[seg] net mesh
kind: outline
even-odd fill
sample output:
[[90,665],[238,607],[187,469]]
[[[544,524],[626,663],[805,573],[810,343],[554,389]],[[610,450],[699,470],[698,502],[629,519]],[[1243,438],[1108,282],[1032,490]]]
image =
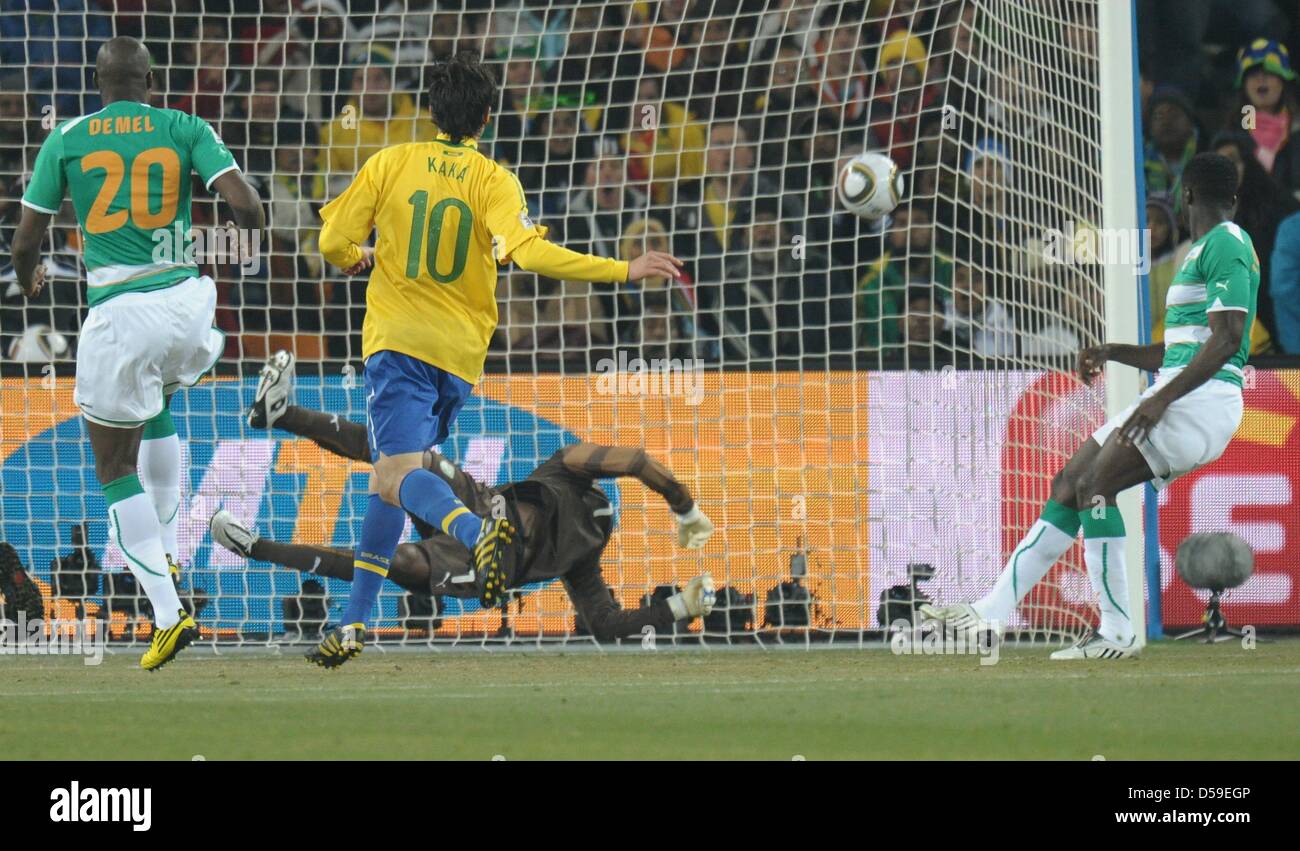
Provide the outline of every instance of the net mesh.
[[[228,345],[216,378],[178,395],[173,407],[189,465],[179,539],[186,586],[206,601],[198,620],[220,641],[276,641],[337,617],[348,586],[242,559],[211,544],[206,520],[221,505],[274,540],[349,548],[359,536],[369,470],[291,434],[251,429],[242,420],[264,358],[282,347],[298,355],[297,405],[364,419],[360,335],[366,285],[323,264],[317,245],[320,205],[347,186],[361,163],[383,145],[432,138],[424,91],[427,63],[458,49],[492,59],[502,96],[480,148],[518,173],[534,216],[566,247],[626,259],[660,248],[686,260],[686,279],[614,287],[550,280],[506,266],[497,282],[500,317],[484,377],[442,449],[487,485],[522,478],[559,446],[577,439],[646,447],[689,486],[719,530],[702,555],[680,551],[664,501],[632,481],[605,486],[617,505],[618,529],[603,558],[604,575],[624,609],[708,569],[726,590],[714,618],[687,628],[735,641],[861,639],[880,624],[880,598],[926,563],[936,570],[919,588],[942,601],[983,593],[1046,496],[1049,478],[1100,418],[1100,397],[1053,372],[1077,347],[1103,338],[1100,266],[1044,262],[1046,229],[1081,234],[1101,222],[1096,0],[835,3],[806,0],[727,2],[268,2],[176,5],[176,13],[65,2],[55,14],[17,13],[0,26],[1,233],[12,239],[20,195],[40,143],[58,122],[99,108],[90,73],[96,48],[113,34],[139,36],[155,58],[154,104],[194,113],[213,123],[268,206],[268,238],[259,270],[209,264]],[[3,355],[27,370],[3,379],[3,530],[63,612],[112,612],[114,635],[145,634],[144,617],[111,577],[124,575],[122,555],[109,543],[90,455],[71,397],[71,366],[86,305],[75,214],[65,202],[45,247],[52,283],[38,301],[24,302],[7,269],[0,312]],[[504,612],[442,599],[434,620],[430,601],[386,589],[380,634],[402,642],[583,639],[562,587],[527,587]],[[906,175],[905,203],[890,218],[870,223],[846,213],[834,200],[835,175],[852,155],[884,150]],[[1077,551],[1026,602],[1015,625],[1036,634],[1076,635],[1095,615]],[[196,184],[193,220],[201,229],[230,217]],[[86,522],[87,547],[70,546],[70,529]],[[677,382],[650,380],[676,368]]]

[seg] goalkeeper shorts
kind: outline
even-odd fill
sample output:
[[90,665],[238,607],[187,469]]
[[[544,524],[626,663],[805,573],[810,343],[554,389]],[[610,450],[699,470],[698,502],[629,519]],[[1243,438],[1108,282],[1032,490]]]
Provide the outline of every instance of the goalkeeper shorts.
[[224,350],[225,334],[213,326],[217,293],[211,277],[190,277],[173,286],[153,291],[123,293],[90,309],[82,328],[77,352],[74,400],[87,420],[101,425],[125,428],[139,426],[163,412],[165,396],[196,383],[216,364]]
[[[1154,474],[1153,483],[1156,488],[1162,488],[1177,478],[1214,461],[1223,453],[1244,416],[1241,387],[1227,381],[1211,379],[1181,398],[1171,403],[1149,434],[1136,445]],[[1137,408],[1140,402],[1155,393],[1179,372],[1180,368],[1160,371],[1155,382],[1133,403],[1109,420],[1092,435],[1102,446],[1113,432],[1121,428]]]

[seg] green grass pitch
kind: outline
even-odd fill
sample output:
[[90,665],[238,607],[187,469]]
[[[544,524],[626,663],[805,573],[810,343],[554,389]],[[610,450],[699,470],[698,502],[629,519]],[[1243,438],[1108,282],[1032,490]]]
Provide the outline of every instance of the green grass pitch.
[[557,758],[913,759],[926,758],[1185,759],[1300,759],[1300,642],[1291,638],[1246,649],[1238,645],[1156,644],[1131,663],[1062,663],[1049,661],[1043,648],[1004,649],[999,664],[982,668],[975,657],[897,657],[885,650],[584,652],[380,653],[372,650],[335,672],[317,670],[295,654],[212,654],[192,649],[155,675],[136,669],[138,650],[117,651],[97,667],[84,666],[80,657],[0,657],[0,753],[10,759],[133,759],[390,758],[506,760]]

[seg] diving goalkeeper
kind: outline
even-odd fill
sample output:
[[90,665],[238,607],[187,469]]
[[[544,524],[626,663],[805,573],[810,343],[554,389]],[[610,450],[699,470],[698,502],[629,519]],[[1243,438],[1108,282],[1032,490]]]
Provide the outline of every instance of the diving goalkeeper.
[[[614,530],[613,507],[594,481],[599,478],[633,476],[663,497],[678,518],[678,543],[687,548],[703,547],[714,527],[695,504],[688,489],[642,449],[579,443],[561,448],[523,480],[488,489],[434,450],[422,453],[422,469],[439,478],[462,502],[479,514],[492,514],[494,500],[519,533],[503,549],[504,580],[498,585],[476,570],[465,543],[412,517],[421,541],[397,546],[386,577],[412,593],[477,599],[489,607],[504,601],[507,588],[560,578],[582,622],[599,641],[639,634],[646,625],[665,632],[675,622],[709,614],[714,602],[713,580],[708,573],[691,580],[681,593],[634,610],[619,609],[601,573],[600,558]],[[276,354],[265,369],[249,422],[280,428],[311,440],[340,457],[368,463],[372,459],[365,426],[328,414],[286,404],[292,365],[285,352]],[[363,573],[355,568],[351,551],[277,542],[262,538],[222,509],[211,518],[210,529],[214,542],[246,558],[265,561],[313,574],[353,581]]]
[[[335,667],[362,651],[367,620],[398,544],[406,512],[455,538],[473,553],[476,575],[499,591],[506,579],[504,557],[515,530],[508,518],[479,516],[458,497],[447,481],[422,465],[426,450],[441,443],[482,371],[488,345],[497,323],[496,266],[513,260],[520,268],[557,279],[613,283],[679,274],[680,262],[669,255],[651,251],[630,263],[576,253],[545,241],[546,229],[531,222],[520,183],[512,173],[477,151],[476,144],[498,99],[494,75],[469,53],[436,63],[431,69],[430,110],[439,132],[434,141],[390,146],[367,160],[348,189],[321,210],[320,248],[325,259],[352,275],[374,266],[368,285],[363,347],[369,452],[374,464],[368,505],[354,561],[355,577],[342,621],[307,658],[325,667]],[[373,251],[362,247],[376,229],[379,235]]]

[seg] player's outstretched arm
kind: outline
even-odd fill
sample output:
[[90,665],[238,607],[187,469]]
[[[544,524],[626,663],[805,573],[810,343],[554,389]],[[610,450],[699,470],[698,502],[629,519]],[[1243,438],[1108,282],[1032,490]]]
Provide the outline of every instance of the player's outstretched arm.
[[632,476],[638,478],[644,485],[662,496],[677,517],[679,544],[685,548],[696,549],[703,547],[713,532],[714,526],[695,503],[687,487],[676,479],[668,468],[654,459],[642,448],[608,447],[590,443],[578,443],[563,448],[561,457],[565,466],[572,470],[597,478]]
[[640,280],[649,277],[662,277],[675,278],[680,275],[681,261],[669,254],[657,251],[649,251],[631,262],[619,261],[576,252],[538,237],[527,241],[514,250],[512,257],[516,265],[527,271],[559,280],[617,283]]
[[12,240],[11,255],[18,285],[26,297],[31,298],[38,296],[43,287],[45,270],[40,261],[42,244],[52,216],[23,205],[21,218]]
[[1133,445],[1148,435],[1169,405],[1214,377],[1240,349],[1245,333],[1247,313],[1242,310],[1216,310],[1208,313],[1207,319],[1211,335],[1189,362],[1175,377],[1153,394],[1142,401],[1120,431],[1120,440]]
[[230,207],[237,227],[246,231],[261,231],[265,226],[265,212],[259,195],[238,170],[231,170],[217,177],[212,184],[212,188]]
[[1095,377],[1102,372],[1107,362],[1112,361],[1147,371],[1154,372],[1160,368],[1163,359],[1165,347],[1163,343],[1154,343],[1143,346],[1111,343],[1087,348],[1079,352],[1078,360],[1078,372],[1085,384],[1090,384]]
[[340,195],[320,210],[322,225],[318,240],[320,252],[325,260],[350,275],[359,273],[373,266],[374,249],[363,247],[374,230],[375,213],[380,200],[375,175],[383,167],[384,151],[368,159],[357,174],[350,186]]

